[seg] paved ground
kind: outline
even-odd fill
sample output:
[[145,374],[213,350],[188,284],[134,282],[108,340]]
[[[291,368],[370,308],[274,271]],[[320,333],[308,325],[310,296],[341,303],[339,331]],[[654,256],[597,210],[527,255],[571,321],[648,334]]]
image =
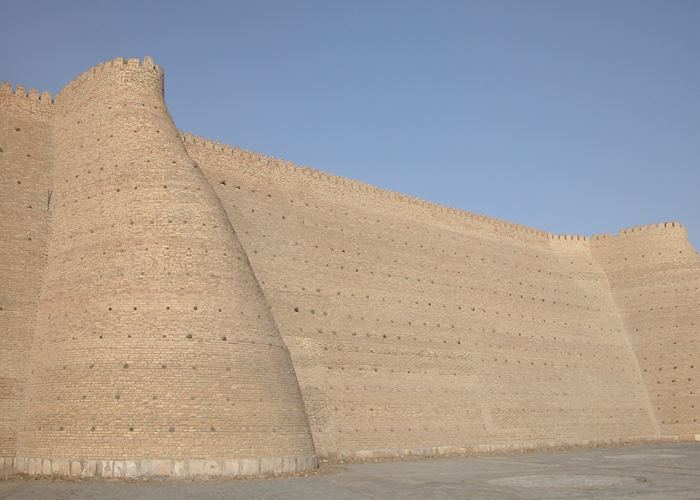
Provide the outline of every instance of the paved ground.
[[557,452],[423,460],[408,462],[338,465],[314,476],[286,479],[185,482],[161,481],[139,482],[16,480],[0,481],[0,499],[134,499],[182,500],[255,498],[268,499],[473,499],[493,499],[608,498],[623,499],[700,499],[700,443],[687,443]]

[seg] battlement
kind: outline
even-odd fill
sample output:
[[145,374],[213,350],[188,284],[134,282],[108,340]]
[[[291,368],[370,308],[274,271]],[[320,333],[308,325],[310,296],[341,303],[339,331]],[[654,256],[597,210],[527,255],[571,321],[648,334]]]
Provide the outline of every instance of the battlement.
[[618,235],[632,234],[633,233],[661,229],[686,229],[680,222],[674,221],[670,221],[666,222],[652,224],[631,226],[631,227],[621,229],[618,233]]
[[652,224],[631,226],[631,227],[621,229],[618,233],[614,235],[607,233],[594,234],[591,238],[593,240],[601,240],[620,237],[653,231],[678,231],[676,230],[685,231],[687,230],[680,222],[674,221],[667,221],[669,222],[664,222]]
[[[413,196],[381,188],[353,179],[326,173],[308,166],[298,165],[286,160],[228,145],[186,132],[180,131],[181,138],[184,143],[223,154],[251,161],[272,169],[280,169],[313,179],[356,191],[370,193],[401,202],[422,207],[441,215],[445,214],[466,219],[473,222],[485,225],[498,232],[508,231],[518,234],[525,234],[544,240],[582,242],[626,235],[644,230],[671,227],[683,227],[679,222],[669,222],[624,228],[615,235],[603,233],[590,236],[552,233],[532,227],[463,210],[436,203]],[[118,57],[96,65],[81,74],[66,85],[53,97],[47,92],[40,93],[37,89],[31,89],[28,93],[21,84],[14,89],[7,81],[0,86],[0,96],[10,96],[18,99],[19,104],[29,104],[46,111],[48,106],[52,105],[79,88],[85,83],[110,71],[139,68],[155,72],[158,76],[163,76],[163,69],[149,56],[142,59]]]
[[590,236],[571,234],[562,234],[552,233],[535,228],[459,209],[436,203],[413,196],[381,188],[353,179],[331,174],[306,166],[301,166],[286,160],[228,145],[186,132],[180,131],[181,137],[184,143],[194,145],[201,148],[237,158],[251,160],[265,167],[290,171],[294,173],[340,186],[356,191],[373,193],[377,195],[410,204],[424,207],[437,213],[461,217],[490,226],[491,228],[529,234],[547,240],[585,243],[595,240],[626,235],[642,231],[671,228],[676,229],[685,229],[681,223],[674,221],[645,225],[634,226],[621,229],[616,236],[603,233]]
[[33,88],[28,93],[23,85],[18,85],[13,89],[12,85],[8,82],[3,82],[0,86],[0,95],[8,96],[9,95],[20,98],[25,98],[31,101],[38,102],[40,101],[47,104],[53,104],[53,99],[49,92],[41,92]]
[[404,203],[423,207],[440,215],[448,215],[464,218],[470,221],[485,225],[498,232],[509,231],[516,233],[531,235],[542,240],[550,240],[584,242],[590,241],[588,237],[582,235],[556,234],[519,224],[431,202],[421,198],[381,188],[356,180],[331,174],[306,166],[300,166],[286,160],[231,146],[186,132],[180,131],[181,137],[184,143],[233,157],[250,160],[257,163],[266,168],[286,170],[302,176],[340,186],[355,191],[370,193]]
[[27,117],[31,116],[42,121],[48,120],[52,114],[54,101],[48,92],[41,92],[33,88],[27,92],[23,85],[18,85],[14,87],[8,82],[3,82],[0,86],[0,103],[2,103],[2,110],[10,115]]
[[162,77],[163,71],[161,67],[153,62],[152,57],[148,56],[143,59],[133,58],[126,59],[122,57],[118,57],[109,61],[96,65],[78,76],[62,88],[55,97],[54,100],[58,102],[81,87],[87,82],[100,77],[109,72],[127,69],[141,69],[145,71],[152,72]]
[[65,97],[78,89],[85,83],[93,79],[98,78],[109,72],[122,70],[139,68],[163,76],[163,69],[154,62],[152,58],[147,56],[143,59],[135,58],[127,59],[120,57],[97,65],[84,72],[67,84],[54,96],[47,91],[42,92],[33,88],[28,91],[20,84],[13,88],[12,84],[8,82],[0,83],[0,99],[6,101],[5,107],[11,114],[22,113],[39,114],[46,118],[48,114],[52,112],[51,106],[60,103]]

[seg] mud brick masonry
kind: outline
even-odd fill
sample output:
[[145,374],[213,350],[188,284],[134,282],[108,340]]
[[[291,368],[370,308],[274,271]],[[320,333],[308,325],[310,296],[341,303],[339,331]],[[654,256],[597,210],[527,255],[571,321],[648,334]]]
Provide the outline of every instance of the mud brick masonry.
[[163,71],[149,59],[117,59],[88,70],[54,97],[3,84],[0,97],[0,468],[35,474],[116,477],[150,476],[249,475],[300,471],[316,467],[318,459],[380,457],[653,440],[700,439],[700,259],[679,222],[633,227],[614,235],[580,236],[558,235],[434,204],[177,131],[163,99]]

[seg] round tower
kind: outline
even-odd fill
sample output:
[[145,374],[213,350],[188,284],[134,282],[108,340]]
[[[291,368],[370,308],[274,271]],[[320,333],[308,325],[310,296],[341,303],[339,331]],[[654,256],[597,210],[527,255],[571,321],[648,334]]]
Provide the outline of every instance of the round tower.
[[18,467],[25,472],[91,476],[196,475],[244,475],[299,471],[317,466],[313,444],[293,365],[244,251],[218,199],[197,166],[187,154],[163,100],[163,71],[148,58],[143,61],[118,59],[96,67],[69,84],[55,99],[53,194],[50,201],[50,224],[47,271],[39,303],[22,423],[17,442]]

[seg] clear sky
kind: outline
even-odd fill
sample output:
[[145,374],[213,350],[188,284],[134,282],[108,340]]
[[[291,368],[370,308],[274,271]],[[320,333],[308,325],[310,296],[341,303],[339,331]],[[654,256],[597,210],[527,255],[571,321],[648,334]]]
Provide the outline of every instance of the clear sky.
[[166,70],[166,99],[179,129],[459,208],[555,232],[581,234],[616,231],[627,226],[677,219],[686,225],[696,249],[700,249],[700,1],[420,1],[192,1],[0,1],[0,79],[55,93],[76,75],[107,59],[151,55]]

